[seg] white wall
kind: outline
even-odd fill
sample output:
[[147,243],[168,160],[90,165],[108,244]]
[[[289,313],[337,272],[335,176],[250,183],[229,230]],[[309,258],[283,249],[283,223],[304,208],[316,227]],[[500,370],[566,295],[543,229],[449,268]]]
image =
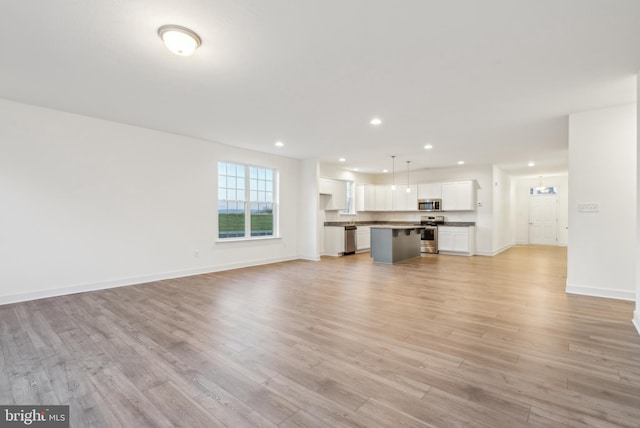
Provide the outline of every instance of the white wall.
[[[0,99],[0,261],[0,303],[127,284],[297,258],[298,254],[298,206],[300,162],[292,159],[239,149],[224,145],[12,102]],[[277,168],[280,176],[280,239],[254,241],[217,243],[217,163],[220,159]]]
[[506,172],[493,165],[493,210],[492,214],[493,228],[492,247],[493,245],[493,254],[499,253],[511,247],[515,242],[512,210],[513,200],[511,178]]
[[[636,183],[637,179],[636,164],[636,108],[634,104],[574,114],[569,118],[569,230],[567,292],[633,300],[636,293]],[[599,203],[599,213],[578,213],[578,204],[586,204]]]
[[317,159],[309,159],[301,161],[298,202],[299,211],[298,216],[300,227],[300,232],[298,235],[298,245],[300,258],[319,261],[321,249],[323,246],[323,236],[321,229],[324,220],[319,215],[319,201],[318,197],[319,179],[319,163]]
[[[640,332],[640,268],[637,266],[640,266],[640,168],[636,167],[636,226],[637,230],[635,262],[636,266],[636,302],[633,320],[633,322],[639,334]],[[640,109],[636,109],[636,166],[640,165],[640,138],[640,132],[638,132],[638,127],[640,124]],[[636,82],[636,89],[637,95],[636,100],[640,100],[640,87],[638,87]]]
[[514,177],[515,189],[514,188],[515,234],[516,243],[521,244],[525,244],[529,243],[529,194],[530,188],[542,186],[549,187],[554,186],[558,188],[558,212],[557,233],[558,245],[566,246],[568,242],[568,220],[569,182],[567,173],[559,175],[554,175],[538,177]]

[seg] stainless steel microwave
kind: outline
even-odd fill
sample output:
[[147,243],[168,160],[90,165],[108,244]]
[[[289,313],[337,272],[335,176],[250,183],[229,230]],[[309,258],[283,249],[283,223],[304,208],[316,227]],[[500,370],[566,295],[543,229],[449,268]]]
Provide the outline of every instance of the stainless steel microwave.
[[441,211],[441,199],[419,199],[418,202],[418,210],[421,211]]

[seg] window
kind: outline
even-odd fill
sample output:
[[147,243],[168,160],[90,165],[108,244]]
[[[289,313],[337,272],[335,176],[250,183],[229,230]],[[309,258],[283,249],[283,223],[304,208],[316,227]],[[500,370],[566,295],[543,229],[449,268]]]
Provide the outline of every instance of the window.
[[346,181],[344,183],[346,190],[346,202],[345,209],[340,211],[341,214],[355,214],[354,196],[354,192],[355,188],[353,181]]
[[530,188],[530,195],[553,195],[557,194],[557,187],[544,187],[540,186],[542,187]]
[[234,238],[274,236],[276,223],[274,196],[276,171],[272,169],[225,162],[218,162],[218,235],[220,239]]

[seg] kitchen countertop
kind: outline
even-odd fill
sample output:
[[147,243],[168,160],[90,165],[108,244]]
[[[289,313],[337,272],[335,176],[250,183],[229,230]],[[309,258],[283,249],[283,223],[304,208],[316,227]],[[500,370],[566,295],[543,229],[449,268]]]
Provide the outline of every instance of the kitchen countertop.
[[[352,226],[350,225],[361,226],[369,226],[373,227],[386,226],[421,226],[420,224],[414,221],[359,221],[353,222],[345,221],[343,222],[325,222],[323,226],[337,227]],[[475,226],[475,222],[446,222],[440,225],[442,226],[461,227],[466,227]]]
[[324,226],[332,226],[341,227],[353,225],[360,226],[388,225],[414,225],[418,224],[414,221],[379,221],[374,220],[370,221],[358,221],[352,222],[348,221],[332,222],[324,222]]

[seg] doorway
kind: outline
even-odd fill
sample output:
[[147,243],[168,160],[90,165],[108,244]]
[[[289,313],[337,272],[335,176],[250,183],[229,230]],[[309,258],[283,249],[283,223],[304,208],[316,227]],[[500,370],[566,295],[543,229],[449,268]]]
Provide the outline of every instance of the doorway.
[[529,243],[539,245],[557,245],[557,221],[558,199],[557,195],[530,195],[529,202]]

